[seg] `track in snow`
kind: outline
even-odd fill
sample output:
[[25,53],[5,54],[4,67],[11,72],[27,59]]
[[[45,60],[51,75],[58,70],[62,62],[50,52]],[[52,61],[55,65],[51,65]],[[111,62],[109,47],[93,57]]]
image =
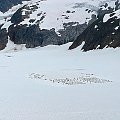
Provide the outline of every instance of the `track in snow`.
[[110,83],[113,81],[102,79],[97,77],[92,74],[78,73],[80,74],[74,77],[69,77],[69,74],[66,75],[66,77],[62,77],[62,75],[59,76],[58,74],[59,77],[55,77],[53,78],[47,75],[43,75],[35,73],[31,73],[29,76],[30,79],[36,79],[41,80],[50,81],[54,83],[58,83],[64,85],[75,85],[90,84],[101,84],[106,83]]

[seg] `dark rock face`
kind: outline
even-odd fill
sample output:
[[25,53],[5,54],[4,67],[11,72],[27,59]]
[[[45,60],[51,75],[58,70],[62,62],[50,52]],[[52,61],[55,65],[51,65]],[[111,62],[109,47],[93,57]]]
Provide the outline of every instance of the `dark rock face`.
[[1,29],[1,25],[0,27],[0,50],[3,50],[5,48],[8,41],[8,39],[7,30],[5,29]]
[[54,29],[48,30],[44,29],[40,31],[41,36],[42,34],[42,39],[43,41],[42,46],[51,45],[59,45],[61,40],[60,38],[56,33]]
[[[82,48],[83,51],[87,51],[95,49],[103,49],[105,47],[114,47],[112,48],[120,47],[120,17],[118,17],[117,12],[120,11],[120,5],[119,0],[117,0],[115,3],[115,8],[108,7],[108,6],[107,2],[104,6],[106,9],[105,8],[103,11],[101,7],[98,11],[98,14],[97,19],[84,30],[77,38],[69,48],[69,49],[73,49],[77,47],[83,43],[84,41],[85,43]],[[109,16],[108,20],[104,22],[104,17],[107,13]]]
[[33,48],[39,46],[43,46],[52,44],[54,45],[58,45],[59,39],[59,38],[55,32],[54,30],[40,30],[39,26],[38,25],[34,25],[27,27],[27,25],[16,25],[18,26],[11,25],[9,28],[9,36],[11,40],[12,41],[16,44],[26,44],[26,47],[29,48]]
[[9,36],[11,41],[12,41],[16,44],[26,44],[26,47],[29,48],[33,48],[38,46],[55,45],[59,45],[74,41],[80,33],[84,32],[83,31],[87,26],[86,24],[75,26],[71,26],[62,31],[61,29],[61,36],[58,36],[55,31],[54,29],[47,30],[45,29],[40,30],[38,23],[37,25],[26,26],[28,25],[14,25],[14,24],[10,26],[8,30]]
[[35,25],[28,27],[26,26],[28,25],[15,25],[17,26],[11,25],[8,30],[8,33],[11,41],[12,41],[16,44],[26,44],[26,47],[29,48],[33,48],[41,45],[43,41],[42,40],[42,34],[41,36],[39,26]]
[[64,44],[69,42],[73,42],[75,39],[76,41],[76,39],[79,35],[80,34],[87,28],[87,24],[86,23],[82,24],[80,24],[76,22],[72,22],[68,23],[64,23],[64,29],[60,30],[59,31],[59,32],[61,35],[60,39],[61,37],[61,43]]
[[15,24],[18,24],[24,20],[23,16],[22,15],[22,8],[18,9],[15,13],[16,14],[12,14],[14,15],[11,17],[11,22]]
[[0,0],[0,10],[1,12],[5,12],[13,6],[19,4],[23,3],[21,2],[24,1],[28,1],[30,0]]
[[[98,19],[93,23],[86,29],[84,30],[82,34],[78,36],[78,37],[69,48],[69,49],[73,49],[77,47],[82,44],[83,40],[85,43],[82,48],[85,51],[92,50],[97,48],[99,49],[103,49],[105,47],[114,47],[112,48],[120,47],[120,29],[119,25],[120,23],[120,19],[116,17],[113,13],[113,17],[110,17],[106,22],[103,22],[103,18],[100,18]],[[118,29],[115,28],[118,27]],[[111,14],[109,15],[111,16]]]

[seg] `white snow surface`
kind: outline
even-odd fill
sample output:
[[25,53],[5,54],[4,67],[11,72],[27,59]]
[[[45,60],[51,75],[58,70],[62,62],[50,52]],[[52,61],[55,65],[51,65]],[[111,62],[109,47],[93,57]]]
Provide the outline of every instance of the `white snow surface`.
[[[47,46],[43,48],[28,49],[16,52],[6,51],[2,51],[0,54],[0,74],[1,72],[0,81],[0,120],[120,120],[120,93],[119,95],[120,87],[120,66],[119,62],[120,58],[120,49],[118,48],[114,49],[110,48],[101,50],[97,50],[86,52],[82,52],[79,47],[71,51],[68,50],[68,47],[72,44],[70,43],[60,46]],[[77,78],[83,76],[94,76],[100,80],[104,79],[112,82],[100,82],[91,81],[91,83],[70,85],[56,82],[50,81],[50,79],[71,78]],[[44,75],[47,79],[38,78]]]
[[[110,1],[110,0],[77,0],[58,0],[60,1],[54,0],[44,0],[40,1],[36,0],[35,2],[34,0],[27,6],[35,5],[39,6],[38,7],[37,11],[35,11],[31,14],[29,20],[28,18],[26,19],[22,22],[19,24],[26,24],[30,25],[31,24],[36,24],[34,23],[42,17],[40,15],[38,18],[37,14],[41,13],[44,14],[45,18],[41,21],[40,26],[41,29],[48,29],[55,28],[56,31],[60,30],[58,29],[63,29],[63,24],[65,23],[74,22],[78,22],[79,24],[88,23],[91,18],[92,13],[93,14],[98,14],[96,13],[98,9],[101,5],[102,5],[107,2],[109,2],[110,6],[114,6],[114,4],[115,0]],[[30,19],[34,19],[36,20],[32,23],[29,22]],[[88,9],[92,10],[93,11],[89,13],[85,10]],[[70,11],[70,13],[65,12],[67,11]],[[24,15],[24,10],[23,13]],[[67,16],[67,20],[66,18]]]

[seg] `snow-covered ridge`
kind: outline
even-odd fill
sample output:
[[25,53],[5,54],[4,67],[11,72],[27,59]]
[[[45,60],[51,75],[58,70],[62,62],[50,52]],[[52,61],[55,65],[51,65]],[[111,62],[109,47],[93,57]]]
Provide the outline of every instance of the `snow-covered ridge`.
[[[78,22],[81,24],[82,24],[89,21],[91,19],[91,15],[94,14],[96,15],[97,10],[99,9],[101,5],[106,4],[104,3],[109,2],[110,6],[114,6],[114,4],[115,0],[110,1],[108,0],[101,0],[97,1],[93,0],[72,0],[74,1],[66,0],[67,1],[61,0],[60,1],[54,0],[33,0],[29,1],[23,2],[23,5],[17,5],[17,6],[12,8],[7,12],[3,15],[0,15],[1,16],[0,18],[4,16],[5,17],[7,17],[12,16],[13,12],[14,14],[16,10],[24,5],[27,5],[28,7],[32,6],[36,6],[37,8],[33,11],[30,13],[29,18],[27,18],[19,24],[26,24],[31,25],[36,23],[36,22],[40,21],[40,28],[43,29],[48,29],[55,28],[56,31],[60,30],[58,29],[63,29],[63,24],[65,23],[74,22]],[[25,12],[30,12],[30,10],[23,9],[23,14],[24,16]],[[86,11],[86,9],[91,10],[91,12]],[[40,20],[42,16],[44,16],[41,21]],[[31,22],[30,21],[31,19],[35,21]],[[1,20],[2,23],[6,22],[4,20],[4,22]]]
[[[74,22],[78,22],[79,24],[88,23],[91,18],[92,14],[97,14],[97,11],[103,3],[103,6],[105,2],[109,2],[111,5],[109,6],[114,6],[114,1],[116,0],[110,1],[103,1],[85,0],[80,0],[82,1],[76,0],[73,1],[67,0],[66,1],[62,0],[58,1],[54,0],[45,0],[39,1],[35,0],[37,1],[33,1],[29,4],[28,5],[29,7],[35,5],[33,6],[37,6],[36,10],[31,13],[29,17],[19,24],[26,24],[30,25],[34,24],[39,21],[40,21],[40,28],[43,29],[48,29],[55,28],[56,31],[60,30],[58,29],[63,29],[63,24],[65,23]],[[34,20],[31,24],[30,22],[31,18],[33,20]],[[23,10],[23,15],[24,15],[26,10]],[[90,10],[91,11],[86,11],[86,9]]]

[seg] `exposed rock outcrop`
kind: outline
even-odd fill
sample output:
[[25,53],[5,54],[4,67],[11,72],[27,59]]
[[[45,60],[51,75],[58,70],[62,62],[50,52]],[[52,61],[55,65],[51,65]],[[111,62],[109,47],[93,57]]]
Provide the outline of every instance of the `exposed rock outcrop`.
[[39,26],[35,25],[28,27],[26,26],[28,25],[15,25],[17,26],[11,25],[8,30],[8,33],[11,41],[12,41],[16,44],[26,44],[26,47],[29,48],[33,48],[41,45],[43,41],[42,40],[42,34],[41,36]]
[[[71,26],[67,28],[65,29],[67,30],[61,31],[61,36],[58,36],[58,33],[57,35],[54,29],[47,30],[45,29],[40,30],[39,25],[32,25],[28,27],[26,26],[28,25],[14,25],[14,24],[10,26],[8,30],[9,36],[11,41],[12,41],[16,44],[26,44],[26,47],[29,48],[33,48],[38,46],[55,45],[59,45],[64,44],[71,41],[74,41],[79,34],[83,32],[83,31],[87,26],[86,24],[82,25],[75,26]],[[71,31],[72,29],[72,33]]]
[[86,29],[88,25],[86,23],[82,24],[80,24],[76,22],[72,22],[68,23],[64,23],[63,26],[64,24],[64,29],[60,30],[59,31],[60,35],[61,34],[60,38],[61,40],[61,44],[64,44],[69,42],[73,42],[75,39],[76,41],[76,39],[79,35],[80,34]]
[[105,47],[114,47],[112,48],[120,47],[120,14],[119,16],[120,10],[118,10],[112,13],[108,14],[107,14],[104,16],[100,18],[99,18],[86,29],[83,32],[83,33],[78,36],[78,37],[69,48],[69,49],[73,49],[77,47],[82,44],[83,40],[85,43],[82,48],[82,50],[86,51],[96,49],[103,49]]
[[28,0],[0,0],[0,11],[5,12],[11,8],[11,7],[15,5],[23,3],[21,2],[24,1],[30,1]]
[[1,29],[2,25],[0,25],[0,50],[3,50],[5,48],[8,41],[8,39],[7,30],[5,29]]
[[56,46],[59,42],[59,38],[55,32],[55,31],[51,29],[52,30],[40,30],[39,26],[38,25],[34,25],[27,27],[27,25],[15,25],[17,26],[11,25],[9,28],[9,34],[11,41],[12,41],[16,44],[26,44],[26,47],[29,48],[33,48],[39,46],[43,46],[51,44],[55,45],[56,43]]

